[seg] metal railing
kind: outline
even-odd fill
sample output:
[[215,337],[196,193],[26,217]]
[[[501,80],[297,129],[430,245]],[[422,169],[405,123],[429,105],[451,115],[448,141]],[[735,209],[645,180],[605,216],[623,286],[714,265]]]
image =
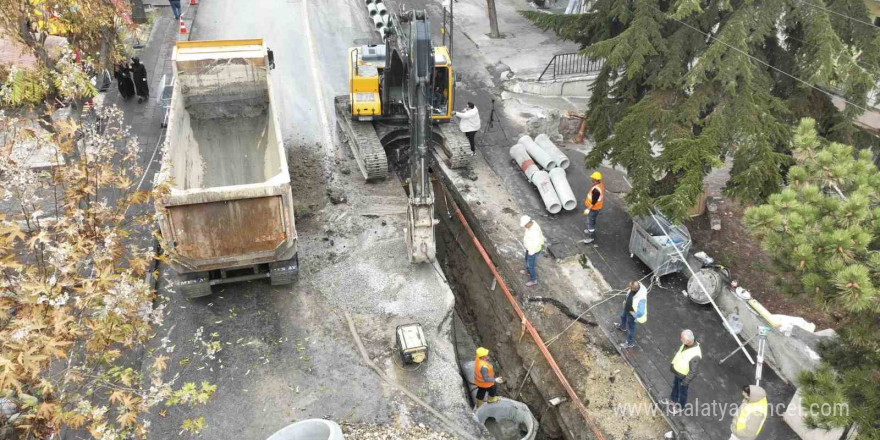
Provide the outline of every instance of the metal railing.
[[594,72],[598,72],[602,65],[602,60],[594,60],[589,58],[585,55],[576,52],[574,53],[555,54],[537,80],[541,81],[545,75],[551,76],[554,80],[559,76],[582,74]]

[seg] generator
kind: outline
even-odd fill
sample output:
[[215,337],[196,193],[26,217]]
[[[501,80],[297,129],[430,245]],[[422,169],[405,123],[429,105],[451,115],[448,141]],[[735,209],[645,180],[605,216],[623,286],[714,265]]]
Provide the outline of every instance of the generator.
[[396,346],[402,361],[404,365],[411,364],[421,364],[427,357],[428,348],[426,339],[423,333],[421,325],[417,323],[411,323],[397,326],[396,331]]

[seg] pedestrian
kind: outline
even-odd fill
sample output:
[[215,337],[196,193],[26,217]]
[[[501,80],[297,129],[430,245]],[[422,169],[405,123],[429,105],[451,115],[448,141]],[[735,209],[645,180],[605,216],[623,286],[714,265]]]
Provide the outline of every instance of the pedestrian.
[[503,383],[502,377],[496,377],[489,356],[489,350],[483,347],[476,348],[476,356],[474,366],[474,383],[478,388],[476,396],[476,407],[478,408],[484,404],[484,399],[487,393],[489,396],[488,403],[494,403],[498,401],[497,392],[497,384]]
[[688,391],[689,386],[698,372],[699,368],[699,364],[702,357],[701,349],[699,343],[695,341],[695,336],[691,330],[685,328],[680,335],[680,339],[682,344],[671,362],[671,369],[674,374],[674,380],[670,397],[660,402],[670,407],[670,412],[674,415],[680,414],[686,404]]
[[529,276],[529,280],[525,285],[529,287],[535,286],[537,282],[536,260],[543,250],[545,242],[545,238],[539,225],[532,220],[528,215],[522,215],[520,223],[521,227],[526,229],[523,240],[523,244],[525,248],[524,260],[525,264],[525,268],[519,272]]
[[132,80],[130,70],[125,62],[118,62],[114,70],[114,78],[116,79],[119,92],[123,99],[126,100],[130,99],[135,93],[134,84]]
[[621,344],[621,348],[626,349],[634,347],[633,339],[636,331],[636,323],[643,324],[647,322],[647,297],[648,289],[639,281],[631,281],[620,318],[620,324],[618,329],[627,333],[627,341]]
[[179,21],[181,17],[181,7],[180,0],[169,0],[169,3],[172,9],[172,12],[175,18],[175,19]]
[[469,142],[472,153],[472,155],[475,155],[475,135],[481,129],[479,113],[473,102],[468,102],[465,110],[461,112],[453,112],[459,119],[459,126],[461,131],[464,132]]
[[593,242],[595,238],[596,221],[600,211],[602,210],[604,199],[605,188],[602,182],[602,175],[600,171],[595,171],[590,175],[592,185],[584,201],[586,207],[584,214],[587,218],[587,229],[583,230],[589,237],[582,242],[589,244]]
[[755,440],[761,431],[764,423],[767,417],[768,409],[768,404],[765,390],[759,386],[755,385],[747,385],[742,389],[743,400],[736,413],[730,426],[731,432],[731,436],[729,440]]
[[131,70],[133,79],[135,84],[135,89],[138,96],[138,102],[141,103],[149,97],[149,89],[147,77],[147,71],[145,66],[141,64],[138,57],[133,57]]

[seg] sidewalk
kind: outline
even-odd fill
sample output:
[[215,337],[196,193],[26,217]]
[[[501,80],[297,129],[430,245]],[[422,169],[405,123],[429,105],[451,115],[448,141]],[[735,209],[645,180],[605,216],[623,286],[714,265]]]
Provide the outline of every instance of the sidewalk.
[[[150,98],[142,103],[137,103],[137,97],[133,97],[126,101],[121,98],[115,79],[107,91],[97,101],[105,105],[115,105],[123,111],[125,124],[130,126],[132,134],[137,135],[140,148],[140,157],[145,169],[141,189],[148,189],[151,185],[153,175],[157,172],[161,161],[161,145],[166,131],[160,126],[164,115],[164,108],[157,98],[162,95],[161,83],[164,74],[169,82],[173,71],[171,58],[175,43],[180,40],[187,40],[192,33],[192,24],[199,8],[186,5],[183,9],[183,18],[189,32],[185,35],[179,34],[179,22],[173,18],[170,7],[157,7],[158,13],[148,40],[136,54],[147,68],[150,93]],[[145,210],[153,207],[144,207]]]
[[[478,138],[480,151],[519,209],[517,213],[529,214],[540,223],[550,244],[552,258],[539,259],[539,277],[547,283],[531,290],[519,289],[521,303],[529,295],[555,296],[576,311],[590,295],[573,289],[567,291],[553,288],[561,260],[582,253],[613,289],[622,289],[630,280],[639,279],[650,272],[638,259],[630,258],[628,245],[632,224],[621,197],[628,187],[617,172],[605,169],[608,200],[600,218],[596,247],[576,243],[583,238],[584,219],[579,210],[550,216],[545,210],[538,194],[511,162],[508,150],[523,131],[522,99],[514,104],[496,102],[496,121],[501,111],[510,118],[500,120],[501,130],[496,127]],[[735,355],[719,366],[718,361],[737,347],[735,341],[727,334],[714,310],[693,304],[679,293],[686,287],[686,278],[680,274],[663,278],[663,288],[655,287],[651,294],[649,322],[639,328],[635,340],[637,347],[622,354],[635,370],[655,401],[668,397],[673,377],[668,364],[679,345],[679,332],[684,328],[691,328],[702,345],[704,357],[699,375],[690,388],[689,403],[732,405],[740,403],[742,386],[754,382],[754,368],[742,354]],[[460,0],[455,5],[456,32],[454,61],[464,81],[456,90],[457,104],[473,100],[480,110],[485,128],[502,70],[508,68],[519,78],[536,78],[554,54],[577,51],[577,45],[558,41],[552,33],[539,31],[515,11],[532,7],[521,0],[496,0],[500,28],[507,38],[495,40],[489,38],[485,4],[476,0]],[[729,436],[729,414],[722,418],[717,414],[695,414],[669,418],[682,438],[705,440],[726,440]],[[573,164],[567,171],[569,181],[578,201],[585,199],[589,184],[588,173],[583,169],[584,153],[573,148],[565,148]],[[620,301],[612,300],[592,310],[606,336],[616,345],[623,341],[623,335],[613,329],[619,318]],[[781,380],[769,367],[765,367],[762,383],[771,404],[788,404],[795,389]],[[799,437],[782,421],[781,414],[767,419],[762,436],[776,440],[793,440]],[[584,105],[561,98],[551,99],[536,104],[561,109],[568,105],[583,112]],[[482,178],[473,184],[480,186]]]

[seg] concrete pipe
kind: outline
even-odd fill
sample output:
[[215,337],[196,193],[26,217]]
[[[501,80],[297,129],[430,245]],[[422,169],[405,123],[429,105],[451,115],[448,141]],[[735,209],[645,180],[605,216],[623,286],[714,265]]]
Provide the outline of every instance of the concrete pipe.
[[376,2],[374,1],[376,0],[365,0],[365,4],[368,5]]
[[550,157],[554,159],[560,168],[567,169],[570,164],[570,160],[550,139],[547,135],[542,133],[534,138],[534,141],[550,155]]
[[297,422],[287,426],[278,431],[266,440],[344,440],[344,436],[338,424],[330,420],[318,419],[309,419],[303,421]]
[[384,15],[381,15],[382,18],[386,28],[390,27],[390,24],[391,16],[388,14]]
[[371,17],[373,21],[376,28],[376,29],[380,29],[380,30],[385,27],[385,23],[383,20],[381,15],[377,14]]
[[526,151],[525,147],[521,144],[517,144],[510,148],[509,154],[513,159],[518,164],[528,180],[531,181],[532,176],[540,169],[538,167]]
[[378,14],[378,10],[376,4],[374,3],[368,3],[367,5],[367,9],[370,16],[371,17],[372,17]]
[[548,170],[557,167],[557,162],[548,154],[528,135],[524,135],[517,141],[525,147],[528,153],[543,169]]
[[384,4],[385,3],[377,3],[375,4],[378,11],[379,15],[383,15],[383,16],[388,14],[388,12]]
[[577,202],[566,176],[564,169],[560,168],[555,168],[549,171],[549,176],[552,184],[564,209],[569,211],[574,210],[577,206]]
[[563,207],[550,179],[549,174],[545,171],[542,170],[535,173],[532,178],[531,181],[537,188],[545,205],[545,207],[552,215],[560,212]]

